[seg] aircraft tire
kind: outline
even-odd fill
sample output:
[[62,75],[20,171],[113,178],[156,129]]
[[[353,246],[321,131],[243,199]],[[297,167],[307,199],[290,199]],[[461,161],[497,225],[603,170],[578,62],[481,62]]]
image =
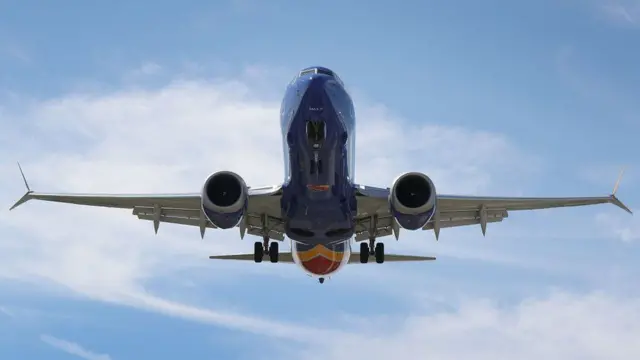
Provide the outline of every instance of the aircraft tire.
[[261,263],[264,256],[264,250],[262,242],[255,242],[254,245],[254,262],[257,263]]
[[367,243],[365,242],[361,242],[360,245],[360,263],[367,263],[369,259],[369,247]]
[[375,247],[375,258],[377,263],[380,264],[384,263],[384,243],[377,243]]
[[279,243],[275,242],[272,242],[269,247],[269,256],[271,263],[277,263],[279,259]]

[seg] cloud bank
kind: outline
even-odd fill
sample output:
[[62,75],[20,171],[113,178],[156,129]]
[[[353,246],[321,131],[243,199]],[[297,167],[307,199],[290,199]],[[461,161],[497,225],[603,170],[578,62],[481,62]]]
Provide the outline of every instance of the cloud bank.
[[[250,252],[248,241],[238,241],[237,231],[208,232],[203,242],[196,229],[162,224],[158,235],[154,237],[151,224],[139,220],[126,211],[31,202],[12,212],[0,212],[0,280],[31,283],[41,291],[132,307],[186,319],[294,341],[309,350],[305,356],[311,358],[329,351],[333,357],[380,358],[398,354],[411,358],[428,354],[444,359],[471,355],[475,358],[598,358],[609,353],[609,359],[639,351],[627,341],[638,334],[637,299],[616,298],[602,294],[579,295],[557,294],[546,299],[528,300],[516,306],[503,307],[488,300],[468,299],[451,312],[432,312],[416,304],[419,313],[384,319],[355,318],[337,320],[345,327],[320,327],[255,315],[257,311],[197,306],[150,290],[149,283],[183,271],[206,271],[210,284],[245,277],[305,277],[286,267],[257,267],[252,264],[216,263],[205,258],[212,253]],[[33,189],[44,191],[137,193],[198,191],[207,175],[221,169],[237,171],[252,185],[274,184],[281,181],[283,173],[279,126],[279,103],[255,91],[251,81],[179,79],[151,88],[131,86],[107,92],[71,93],[48,99],[22,99],[3,108],[0,132],[6,134],[0,157],[1,184],[6,191],[0,197],[7,209],[24,190],[13,160],[20,159]],[[428,172],[442,192],[515,194],[543,168],[541,160],[525,152],[504,135],[429,123],[409,123],[383,106],[358,100],[357,182],[385,186],[401,171],[414,170]],[[45,341],[92,357],[78,346],[48,336]],[[424,233],[402,237],[408,241],[433,236]],[[339,353],[325,347],[327,340],[338,347]],[[399,271],[398,278],[410,275]]]

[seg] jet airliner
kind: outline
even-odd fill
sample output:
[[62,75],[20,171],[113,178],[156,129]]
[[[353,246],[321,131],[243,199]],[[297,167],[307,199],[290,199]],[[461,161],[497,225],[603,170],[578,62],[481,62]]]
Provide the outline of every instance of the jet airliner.
[[[242,176],[230,171],[218,171],[208,177],[199,193],[175,194],[57,194],[31,191],[20,167],[27,192],[11,209],[31,199],[92,206],[130,209],[140,219],[151,221],[157,234],[160,222],[196,226],[203,238],[207,228],[218,229],[239,228],[240,238],[248,234],[263,238],[254,243],[253,254],[211,256],[212,259],[226,259],[294,263],[321,282],[348,264],[374,262],[436,260],[430,257],[385,254],[384,243],[376,240],[392,235],[398,240],[400,230],[433,230],[437,241],[442,228],[473,225],[480,225],[484,236],[488,223],[500,222],[507,217],[509,211],[528,210],[610,203],[632,213],[615,195],[620,177],[611,196],[555,198],[464,196],[438,194],[432,178],[421,172],[400,173],[387,189],[355,183],[356,119],[352,100],[339,76],[330,69],[318,66],[302,69],[287,86],[281,106],[280,119],[285,172],[282,183],[266,187],[248,186]],[[280,253],[278,244],[290,238],[291,252]],[[359,244],[359,253],[351,252],[352,243]]]

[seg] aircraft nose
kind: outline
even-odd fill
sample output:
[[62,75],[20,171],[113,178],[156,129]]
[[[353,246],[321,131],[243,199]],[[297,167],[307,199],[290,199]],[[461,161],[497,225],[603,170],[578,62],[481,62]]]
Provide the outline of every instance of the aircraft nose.
[[315,98],[322,98],[325,93],[326,95],[326,80],[327,82],[326,76],[319,75],[311,75],[305,82],[306,87],[304,93],[306,97]]

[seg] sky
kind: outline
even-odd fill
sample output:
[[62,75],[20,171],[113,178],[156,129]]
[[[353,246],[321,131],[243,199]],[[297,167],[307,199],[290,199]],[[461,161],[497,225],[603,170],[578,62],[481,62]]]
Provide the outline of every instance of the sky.
[[636,0],[443,1],[417,2],[242,0],[218,1],[78,1],[50,2],[0,0],[0,307],[0,359],[100,360],[153,359],[427,359],[628,359],[640,357],[640,220],[611,205],[512,213],[500,224],[490,224],[484,238],[479,226],[443,230],[437,243],[433,232],[401,231],[400,240],[384,238],[387,253],[438,256],[430,263],[350,265],[321,285],[293,265],[213,262],[208,255],[252,252],[252,238],[239,239],[237,230],[211,231],[201,240],[198,229],[162,223],[156,236],[151,225],[122,210],[89,208],[33,201],[11,212],[10,206],[26,191],[15,162],[20,160],[31,188],[44,192],[198,192],[208,175],[219,170],[238,171],[253,186],[278,184],[283,176],[278,114],[285,86],[301,68],[320,64],[337,71],[355,100],[357,123],[356,182],[386,188],[401,171],[421,171],[432,177],[439,193],[520,196],[585,196],[610,194],[620,169],[627,167],[617,195],[633,210],[640,209],[640,144],[640,101],[640,2]]

